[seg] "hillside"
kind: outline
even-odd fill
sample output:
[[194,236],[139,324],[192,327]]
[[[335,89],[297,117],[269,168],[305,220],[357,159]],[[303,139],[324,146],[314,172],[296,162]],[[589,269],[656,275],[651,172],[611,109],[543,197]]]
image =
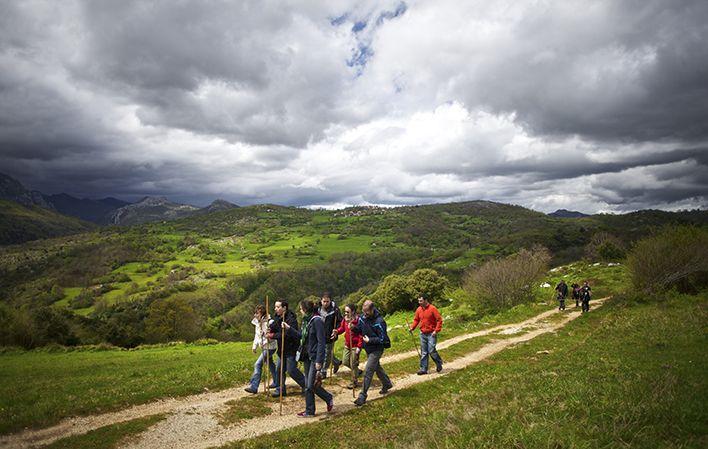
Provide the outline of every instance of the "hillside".
[[32,240],[42,239],[85,232],[94,228],[92,224],[70,217],[66,216],[45,208],[34,205],[23,206],[13,201],[0,200],[0,245],[16,244]]
[[[432,268],[446,277],[452,289],[460,285],[464,271],[491,258],[508,255],[520,249],[542,244],[554,254],[553,265],[581,258],[593,236],[599,232],[611,233],[627,245],[666,223],[706,223],[708,213],[699,211],[676,213],[649,211],[626,215],[558,219],[520,207],[483,201],[394,208],[358,207],[335,211],[312,210],[272,205],[241,207],[176,220],[125,227],[103,228],[95,232],[0,249],[0,298],[6,298],[7,320],[34,324],[32,328],[13,328],[0,339],[25,346],[41,345],[49,341],[65,344],[104,342],[130,347],[150,342],[207,337],[220,340],[249,339],[252,331],[249,324],[253,305],[267,296],[295,300],[330,289],[338,302],[355,301],[374,292],[384,278],[392,273],[408,275],[418,268]],[[170,310],[178,310],[182,325],[170,328],[158,326],[159,318]],[[52,331],[36,332],[36,328],[52,327]]]

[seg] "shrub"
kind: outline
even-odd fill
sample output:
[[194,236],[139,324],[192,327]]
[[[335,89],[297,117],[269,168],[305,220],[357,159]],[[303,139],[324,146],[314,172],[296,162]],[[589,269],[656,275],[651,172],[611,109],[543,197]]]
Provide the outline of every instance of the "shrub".
[[496,311],[512,307],[521,303],[531,301],[534,296],[534,284],[545,274],[550,257],[549,251],[545,247],[536,246],[530,250],[522,249],[517,253],[502,259],[493,260],[486,263],[479,268],[466,273],[464,284],[464,289],[477,298],[483,308],[492,311]]
[[664,229],[656,234],[639,241],[628,256],[627,262],[634,289],[648,294],[657,293],[676,286],[680,291],[689,291],[705,286],[708,282],[708,229],[689,226],[678,226]]
[[613,235],[605,232],[596,232],[593,236],[588,244],[585,248],[585,253],[587,258],[594,261],[600,260],[605,261],[616,261],[624,259],[626,255],[626,249],[624,244],[620,239]]
[[388,313],[398,310],[415,308],[417,304],[417,299],[420,294],[427,294],[430,302],[436,302],[443,297],[443,293],[448,283],[447,279],[436,271],[432,269],[419,269],[414,271],[411,275],[405,276],[396,274],[387,276],[381,283],[374,293],[373,298],[380,309]]

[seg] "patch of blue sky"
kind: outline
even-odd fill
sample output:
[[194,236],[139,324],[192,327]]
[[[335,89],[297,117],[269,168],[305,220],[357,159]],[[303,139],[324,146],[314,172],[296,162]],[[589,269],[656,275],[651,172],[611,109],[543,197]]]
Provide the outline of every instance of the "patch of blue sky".
[[391,11],[383,11],[379,16],[376,21],[377,26],[382,24],[385,20],[389,20],[400,16],[406,12],[407,6],[405,2],[400,2],[397,6],[395,10]]
[[352,32],[357,33],[367,27],[367,22],[365,21],[357,21],[352,27]]
[[348,12],[340,16],[336,17],[330,19],[330,24],[333,26],[339,26],[346,22],[349,16]]

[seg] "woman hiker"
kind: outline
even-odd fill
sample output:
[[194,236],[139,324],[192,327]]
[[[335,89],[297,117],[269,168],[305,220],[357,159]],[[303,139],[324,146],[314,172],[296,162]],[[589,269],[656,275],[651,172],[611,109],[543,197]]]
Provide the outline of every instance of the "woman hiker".
[[[325,334],[324,321],[317,313],[315,304],[309,300],[303,300],[300,304],[300,309],[303,315],[303,319],[300,334],[301,339],[300,356],[304,364],[305,382],[305,411],[298,413],[299,417],[307,418],[314,417],[316,411],[315,394],[327,404],[327,412],[331,411],[333,407],[333,396],[322,387],[322,378],[321,371],[325,358],[325,347],[327,343],[327,338]],[[287,332],[291,328],[287,323],[282,323]]]
[[359,318],[356,313],[357,309],[355,304],[347,304],[344,309],[344,317],[341,321],[340,326],[332,331],[332,338],[335,338],[335,333],[338,335],[345,334],[345,344],[343,356],[343,361],[344,365],[350,368],[352,372],[352,381],[346,388],[358,388],[358,377],[363,373],[359,368],[359,360],[362,344],[361,335],[354,334],[351,329],[357,323]]
[[271,383],[270,388],[275,388],[276,384],[276,367],[272,359],[277,347],[277,342],[268,338],[269,317],[263,305],[258,305],[255,310],[253,319],[251,323],[254,325],[255,333],[251,352],[256,353],[260,348],[260,355],[254,365],[254,372],[249,382],[249,386],[245,388],[245,392],[256,394],[261,380],[263,366],[267,360],[269,370],[271,377]]

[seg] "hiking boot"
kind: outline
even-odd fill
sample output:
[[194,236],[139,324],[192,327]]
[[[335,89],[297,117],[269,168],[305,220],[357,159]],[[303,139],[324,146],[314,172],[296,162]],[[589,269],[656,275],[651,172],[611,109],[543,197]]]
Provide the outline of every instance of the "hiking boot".
[[327,404],[327,412],[331,412],[333,410],[334,404],[334,402],[332,398]]
[[245,388],[244,387],[244,392],[245,391],[251,394],[257,394],[258,392],[258,391],[254,389],[250,386]]
[[315,416],[314,414],[310,414],[305,411],[302,412],[298,413],[297,412],[297,416],[301,418],[314,418]]
[[443,366],[442,363],[438,365],[437,364],[436,371],[438,373],[439,373],[443,370]]
[[366,401],[366,399],[360,396],[354,401],[354,405],[359,407],[364,405]]
[[274,389],[278,387],[276,384],[270,384],[268,388],[270,389]]
[[341,365],[342,365],[342,361],[335,361],[337,360],[333,361],[333,372],[335,375],[338,371]]
[[383,395],[384,394],[388,393],[388,391],[389,391],[393,388],[393,384],[387,386],[383,386],[379,393]]
[[428,374],[427,371],[421,370],[420,370],[415,374],[420,375],[426,375]]
[[[274,398],[279,398],[280,396],[280,395],[279,391],[275,391],[270,395]],[[283,393],[283,397],[285,397],[287,396],[287,392],[285,390]]]

